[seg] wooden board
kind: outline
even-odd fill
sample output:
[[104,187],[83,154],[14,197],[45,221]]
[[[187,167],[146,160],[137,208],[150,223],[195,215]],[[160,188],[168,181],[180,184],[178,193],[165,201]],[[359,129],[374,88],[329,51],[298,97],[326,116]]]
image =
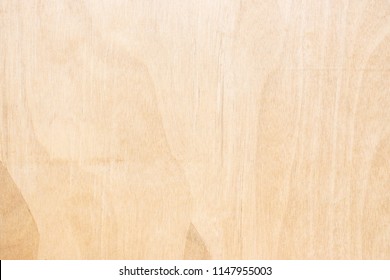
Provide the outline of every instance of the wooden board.
[[166,0],[162,1],[84,0],[27,1],[3,0],[0,4],[0,183],[0,259],[337,259],[390,259],[390,2],[386,0],[277,0],[250,1],[228,0]]

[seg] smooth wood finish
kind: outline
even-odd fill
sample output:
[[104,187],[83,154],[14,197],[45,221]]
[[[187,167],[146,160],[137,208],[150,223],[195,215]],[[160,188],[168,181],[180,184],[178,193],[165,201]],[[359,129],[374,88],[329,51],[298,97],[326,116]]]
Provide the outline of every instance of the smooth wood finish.
[[386,0],[264,0],[260,1],[219,0],[105,1],[83,0],[26,1],[4,0],[0,2],[0,179],[0,259],[81,259],[390,259],[390,2]]

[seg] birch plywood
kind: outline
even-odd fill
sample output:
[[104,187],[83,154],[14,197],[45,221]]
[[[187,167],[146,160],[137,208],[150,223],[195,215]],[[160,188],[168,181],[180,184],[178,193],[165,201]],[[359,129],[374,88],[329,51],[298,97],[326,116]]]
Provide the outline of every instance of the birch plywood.
[[390,259],[390,2],[385,0],[267,1],[180,1],[91,1],[30,1],[4,0],[0,3],[0,176],[0,259],[368,259]]

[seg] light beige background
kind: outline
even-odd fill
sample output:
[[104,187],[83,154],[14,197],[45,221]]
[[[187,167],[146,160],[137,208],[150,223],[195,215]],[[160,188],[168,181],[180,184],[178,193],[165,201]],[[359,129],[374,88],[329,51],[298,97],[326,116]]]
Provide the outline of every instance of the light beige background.
[[386,0],[265,0],[261,1],[197,0],[125,1],[65,0],[43,1],[1,0],[0,8],[0,258],[5,259],[309,259],[390,259],[390,2]]

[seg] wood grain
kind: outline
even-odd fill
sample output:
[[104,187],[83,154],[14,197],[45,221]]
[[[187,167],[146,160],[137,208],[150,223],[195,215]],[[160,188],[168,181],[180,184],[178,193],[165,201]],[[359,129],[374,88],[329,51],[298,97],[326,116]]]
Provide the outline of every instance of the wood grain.
[[390,2],[386,0],[263,0],[199,0],[130,1],[120,0],[75,0],[33,1],[3,0],[0,4],[0,157],[1,165],[0,208],[0,259],[371,259],[390,259]]

